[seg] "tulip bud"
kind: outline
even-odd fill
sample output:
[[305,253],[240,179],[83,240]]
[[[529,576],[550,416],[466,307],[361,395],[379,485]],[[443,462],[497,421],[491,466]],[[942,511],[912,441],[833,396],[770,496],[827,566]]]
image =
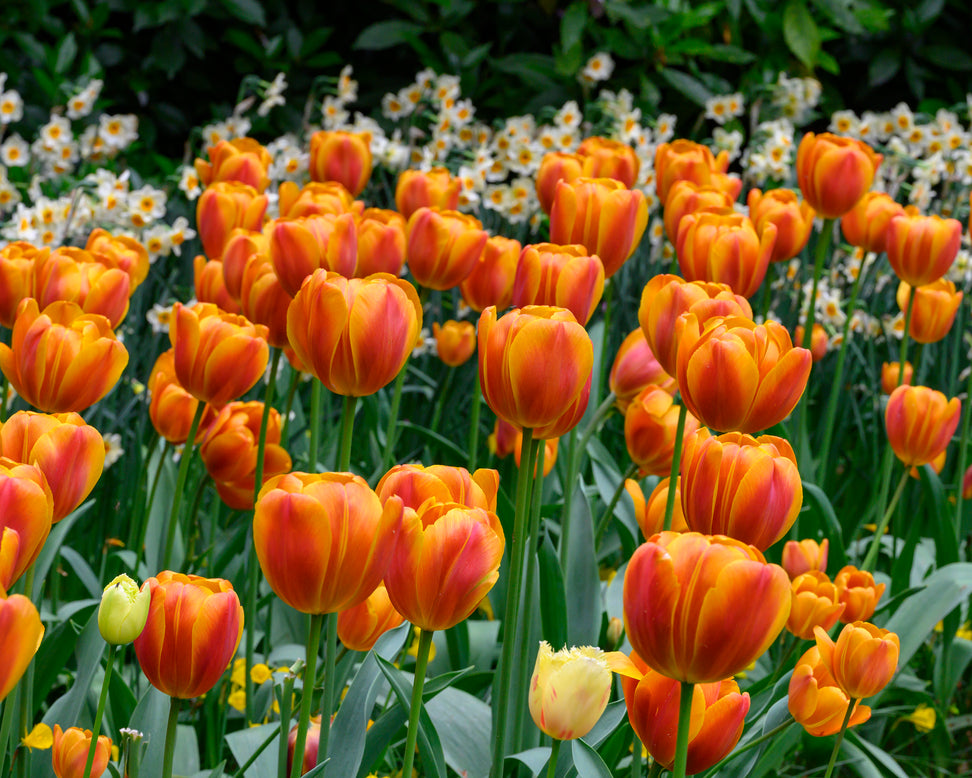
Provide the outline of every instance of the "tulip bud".
[[886,362],[882,363],[881,376],[881,389],[883,393],[889,395],[900,385],[910,385],[913,378],[914,371],[911,363],[906,360],[903,378],[899,378],[900,370],[900,363],[896,362],[888,363]]
[[151,599],[149,589],[140,590],[135,581],[125,574],[121,574],[105,587],[98,613],[98,621],[99,629],[104,640],[113,645],[121,645],[130,643],[141,634],[147,619]]
[[862,141],[826,133],[818,135],[806,133],[799,144],[796,163],[797,180],[804,198],[822,218],[838,218],[849,212],[871,187],[877,169],[883,158]]
[[571,311],[579,323],[586,325],[593,314],[602,296],[604,284],[604,268],[599,257],[589,255],[584,246],[575,244],[563,246],[550,243],[526,245],[521,252],[514,283],[512,304],[517,307],[528,305],[546,305],[563,307]]
[[362,278],[377,272],[389,273],[394,276],[400,276],[405,261],[406,241],[405,231],[406,225],[405,219],[396,211],[374,208],[364,209],[357,226],[357,260],[354,270],[354,276]]
[[217,181],[234,181],[249,185],[259,192],[263,192],[269,183],[268,169],[272,163],[271,155],[264,146],[252,138],[245,137],[234,139],[230,141],[222,140],[206,149],[211,162],[196,158],[194,165],[201,183],[205,186]]
[[[788,709],[796,721],[801,724],[810,735],[818,737],[833,735],[840,731],[851,699],[837,684],[829,669],[822,661],[819,649],[815,646],[805,652],[798,661],[788,686]],[[847,727],[855,726],[869,720],[872,710],[856,701]]]
[[414,212],[423,207],[437,207],[444,210],[455,210],[458,206],[459,196],[462,184],[459,179],[453,178],[449,170],[443,167],[439,167],[426,171],[411,169],[405,170],[399,175],[395,195],[396,209],[408,220]]
[[782,566],[792,580],[807,572],[815,570],[826,572],[829,542],[826,538],[818,544],[814,539],[806,539],[799,541],[788,541],[784,546],[782,554]]
[[963,296],[961,291],[956,292],[955,284],[943,277],[933,282],[913,289],[903,280],[899,285],[896,296],[896,300],[902,312],[906,313],[910,296],[912,309],[909,331],[910,337],[919,343],[933,343],[944,339],[951,328]]
[[905,209],[886,193],[872,191],[866,193],[856,205],[841,218],[841,229],[845,239],[851,244],[874,253],[882,253],[886,250],[887,228],[892,218],[905,214]]
[[572,740],[586,735],[594,726],[607,706],[612,684],[612,673],[599,648],[589,646],[564,649],[555,653],[547,641],[541,641],[530,686],[529,699],[530,712],[535,724],[546,734],[558,740]]
[[[310,772],[317,764],[317,758],[320,742],[320,733],[322,717],[318,715],[311,718],[308,724],[300,775]],[[296,723],[291,729],[288,736],[287,769],[287,776],[291,774],[298,730]]]
[[926,387],[904,385],[897,387],[888,400],[885,417],[888,441],[898,458],[907,466],[918,466],[931,462],[945,450],[957,428],[961,414],[961,404],[958,398],[947,399],[944,394]]
[[733,207],[733,198],[723,190],[715,186],[707,185],[699,185],[690,180],[683,179],[675,182],[671,188],[664,204],[663,219],[667,239],[674,245],[677,239],[679,226],[683,217],[692,213],[732,211]]
[[766,225],[773,224],[776,228],[776,236],[770,261],[775,262],[785,261],[797,256],[806,245],[813,227],[815,213],[808,203],[799,201],[796,193],[789,189],[775,189],[763,193],[757,189],[751,189],[748,195],[747,200],[750,218],[762,240]]
[[150,264],[148,252],[144,245],[135,238],[122,235],[114,236],[100,227],[90,233],[84,249],[92,254],[96,260],[110,268],[119,268],[128,274],[131,280],[130,289],[132,293],[147,277]]
[[585,139],[577,149],[577,155],[582,159],[582,176],[589,178],[608,178],[617,180],[630,189],[637,182],[640,164],[634,149],[626,143],[601,137],[594,136]]
[[938,215],[926,216],[915,214],[906,214],[893,217],[889,222],[886,235],[886,252],[892,268],[899,279],[915,287],[924,286],[944,276],[956,258],[961,242],[962,231],[960,222],[954,219],[944,219]]
[[[647,539],[658,533],[662,532],[664,528],[664,519],[667,507],[670,477],[665,477],[660,480],[646,501],[643,519],[636,516],[643,536]],[[674,532],[685,532],[689,531],[683,512],[680,489],[681,481],[681,476],[677,476],[676,481],[672,517],[670,530]]]
[[396,611],[389,598],[384,584],[380,583],[371,595],[363,602],[339,612],[337,629],[342,645],[352,650],[365,652],[371,650],[381,635],[403,623],[404,617]]
[[[633,462],[638,465],[642,473],[662,476],[670,473],[680,410],[669,393],[656,385],[649,385],[633,400],[626,410],[624,428],[627,450]],[[686,435],[690,435],[698,429],[698,421],[687,413],[684,427]]]
[[454,288],[469,275],[482,254],[488,237],[480,221],[471,216],[454,211],[447,211],[431,208],[420,208],[411,215],[406,226],[406,251],[408,266],[417,284],[431,289],[444,290]]
[[357,207],[353,195],[340,183],[336,181],[318,182],[313,180],[300,189],[293,181],[284,181],[279,188],[279,211],[281,217],[290,218],[329,214],[335,216],[356,211]]
[[234,229],[241,228],[252,231],[260,231],[268,202],[267,196],[259,194],[256,189],[248,185],[235,182],[216,182],[206,188],[197,202],[197,217],[198,233],[207,257],[216,258],[221,256],[230,236]]
[[499,236],[492,236],[487,239],[483,252],[470,273],[460,284],[460,291],[464,301],[473,309],[479,312],[493,304],[499,312],[510,306],[518,262],[522,248],[519,241]]
[[219,260],[208,260],[202,255],[198,255],[193,259],[194,284],[196,301],[212,303],[227,313],[240,314],[239,297],[235,297],[227,290],[223,263]]
[[465,321],[461,322],[450,320],[440,327],[437,322],[433,323],[433,333],[439,358],[447,365],[451,367],[457,367],[469,360],[475,350],[476,344],[475,326],[471,322]]
[[792,580],[792,606],[787,622],[787,629],[796,636],[805,640],[813,639],[815,628],[820,627],[828,631],[836,622],[847,606],[839,602],[837,589],[824,572],[815,570],[803,574]]
[[23,298],[34,297],[34,266],[36,260],[45,258],[50,252],[49,246],[39,249],[24,241],[17,241],[0,248],[0,325],[9,329],[13,328],[18,306]]
[[[813,363],[817,363],[826,355],[828,347],[828,336],[826,331],[820,323],[815,322],[813,326],[811,338],[810,349]],[[805,333],[805,329],[803,325],[798,325],[794,332],[794,343],[803,344]]]
[[542,157],[536,176],[536,191],[539,202],[543,211],[549,216],[554,200],[558,183],[563,180],[569,183],[584,175],[583,170],[583,161],[579,154],[574,154],[562,152],[549,152]]
[[708,147],[685,139],[678,139],[670,143],[663,143],[656,148],[654,165],[657,195],[662,203],[667,203],[668,196],[676,181],[681,180],[688,180],[700,186],[714,185],[727,191],[733,200],[738,196],[742,183],[739,179],[724,176],[729,166],[729,157],[727,152],[723,151],[715,158]]
[[674,394],[676,387],[675,380],[664,371],[649,347],[643,331],[640,327],[631,332],[622,343],[617,353],[610,373],[609,382],[610,391],[617,397],[616,406],[624,413],[630,403],[639,393],[650,385],[656,385],[670,394]]
[[849,564],[840,570],[834,580],[837,590],[839,601],[846,606],[840,618],[841,622],[848,623],[871,618],[886,587],[884,583],[876,584],[871,573],[859,569]]
[[814,630],[817,646],[822,662],[832,674],[837,685],[852,699],[861,699],[875,695],[889,683],[897,668],[900,646],[900,641],[897,634],[863,621],[856,621],[845,625],[835,644],[820,626]]
[[[53,731],[52,764],[54,773],[57,778],[83,778],[92,737],[92,731],[73,726],[63,732],[59,725],[55,724]],[[108,737],[103,735],[98,737],[95,749],[95,755],[90,774],[91,778],[100,778],[105,772],[111,753],[112,740]]]
[[342,184],[353,196],[357,196],[364,188],[370,178],[372,167],[371,132],[354,133],[341,131],[327,131],[321,130],[313,134],[310,139],[310,155],[309,170],[312,179],[317,182],[336,181]]

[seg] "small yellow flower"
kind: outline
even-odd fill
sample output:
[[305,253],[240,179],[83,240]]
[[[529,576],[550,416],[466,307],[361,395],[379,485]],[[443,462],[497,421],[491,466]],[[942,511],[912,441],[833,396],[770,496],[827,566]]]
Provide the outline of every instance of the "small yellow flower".
[[44,750],[53,747],[53,734],[51,729],[47,724],[41,723],[37,723],[30,733],[21,739],[21,743],[29,749],[35,748]]
[[244,657],[239,657],[234,660],[230,679],[232,684],[235,686],[245,686],[245,669],[246,661]]
[[241,712],[245,710],[246,704],[246,696],[245,691],[242,687],[232,692],[228,697],[227,701],[230,706]]
[[935,727],[936,719],[936,713],[933,707],[920,703],[912,713],[904,719],[910,721],[919,732],[929,732]]
[[956,637],[962,639],[972,641],[972,625],[970,625],[970,622],[965,622],[958,630],[956,633]]
[[261,685],[272,677],[272,672],[266,664],[258,663],[251,668],[250,675],[254,684]]

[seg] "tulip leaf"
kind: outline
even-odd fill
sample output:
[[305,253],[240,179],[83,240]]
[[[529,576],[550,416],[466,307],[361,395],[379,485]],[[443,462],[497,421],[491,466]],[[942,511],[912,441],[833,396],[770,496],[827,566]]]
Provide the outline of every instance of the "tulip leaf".
[[62,546],[60,555],[71,567],[91,596],[100,600],[103,591],[103,587],[89,565],[79,553],[69,546]]
[[571,740],[571,748],[573,759],[579,778],[612,778],[610,771],[596,751],[581,739]]
[[[165,736],[169,706],[169,697],[149,684],[137,705],[128,726],[142,733],[146,747],[140,765],[139,778],[161,778]],[[226,736],[232,752],[232,740],[237,733]],[[255,730],[244,730],[248,733]]]
[[868,756],[866,752],[853,743],[850,739],[845,738],[840,747],[841,755],[838,757],[840,761],[845,763],[862,778],[883,778],[884,774],[871,760]]
[[[34,698],[40,700],[45,699],[56,681],[58,675],[67,664],[68,660],[74,651],[79,637],[76,626],[69,618],[65,618],[56,626],[49,629],[37,652],[34,662]],[[91,618],[86,614],[77,612],[78,619]],[[93,607],[89,600],[86,607]]]
[[235,760],[241,765],[245,764],[267,740],[271,738],[271,745],[262,751],[244,773],[244,778],[259,778],[276,774],[277,768],[277,749],[272,742],[274,732],[279,733],[280,727],[279,723],[274,723],[243,729],[226,735],[226,742]]
[[542,634],[544,639],[557,649],[565,645],[567,641],[567,609],[565,587],[560,563],[549,536],[545,536],[538,553]]
[[610,736],[625,717],[627,713],[626,702],[622,699],[610,703],[589,733],[584,738],[585,743],[596,748]]
[[513,759],[522,763],[528,768],[533,776],[537,776],[549,762],[551,751],[551,747],[535,747],[519,753],[506,756],[506,760]]
[[847,739],[855,746],[861,749],[872,761],[876,761],[887,771],[898,778],[909,778],[908,774],[904,771],[897,761],[888,753],[875,744],[869,743],[866,739],[859,737],[857,733],[853,730],[847,732]]
[[[66,535],[77,521],[95,504],[94,500],[89,500],[62,520],[53,526],[47,539],[44,543],[40,553],[34,563],[34,589],[31,599],[35,602],[39,601],[41,589],[56,558]],[[101,591],[97,595],[100,600]]]
[[[818,486],[808,481],[801,481],[805,497],[811,497],[812,505],[821,518],[821,528],[825,537],[830,540],[828,555],[830,566],[839,569],[847,564],[847,558],[842,529],[833,507],[826,493]],[[801,534],[806,537],[806,532]]]
[[601,609],[599,600],[600,586],[595,551],[593,521],[587,498],[579,478],[571,506],[569,542],[566,569],[564,577],[567,602],[568,643],[572,645],[594,645],[597,641],[601,619]]
[[[425,705],[420,707],[418,734],[418,748],[424,770],[423,775],[433,778],[445,778],[446,771],[441,742]],[[410,708],[411,689],[407,682],[408,676],[385,659],[378,658],[379,667],[392,688],[402,709],[407,712]]]
[[491,754],[491,727],[492,715],[490,707],[480,699],[458,689],[448,688],[424,705],[440,736],[446,764],[455,772],[468,778],[487,778]]

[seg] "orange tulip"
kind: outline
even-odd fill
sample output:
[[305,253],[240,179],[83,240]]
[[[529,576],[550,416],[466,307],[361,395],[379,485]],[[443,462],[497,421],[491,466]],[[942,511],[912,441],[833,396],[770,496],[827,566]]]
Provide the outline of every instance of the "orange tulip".
[[832,628],[847,606],[839,601],[837,589],[824,572],[813,570],[798,576],[792,580],[792,605],[786,627],[794,635],[805,640],[813,640],[816,626],[826,630]]
[[[520,465],[522,456],[522,442],[523,436],[521,428],[498,417],[494,425],[494,431],[489,435],[488,442],[489,451],[501,459],[513,454],[517,469]],[[544,441],[543,474],[545,478],[552,470],[556,462],[559,445],[559,438],[552,438]],[[538,473],[535,467],[534,476]]]
[[288,295],[295,297],[307,277],[320,267],[347,277],[352,277],[356,263],[358,240],[357,229],[353,215],[343,214],[338,216],[325,215],[277,220],[267,227],[269,239],[269,257],[275,271]]
[[616,406],[624,413],[632,400],[644,389],[651,385],[658,386],[670,394],[674,394],[676,387],[674,379],[664,371],[649,347],[643,331],[640,327],[631,332],[622,343],[617,353],[610,373],[609,382],[610,391],[617,397]]
[[[643,536],[647,539],[663,531],[665,514],[667,506],[670,478],[665,476],[658,483],[647,500],[645,507],[643,520],[638,520]],[[689,531],[682,508],[680,492],[681,478],[679,475],[676,481],[671,528],[672,532],[685,532]]]
[[579,323],[586,325],[593,314],[602,296],[604,284],[604,268],[598,256],[590,256],[583,245],[559,245],[548,243],[526,245],[521,252],[514,281],[512,302],[514,306],[537,305],[558,306],[570,310]]
[[18,594],[7,596],[0,590],[0,653],[5,659],[0,665],[0,701],[7,697],[23,675],[38,649],[45,631],[36,608],[28,598]]
[[661,532],[639,547],[629,561],[624,582],[624,618],[627,635],[634,649],[651,668],[673,679],[694,683],[712,683],[736,674],[765,652],[784,627],[791,607],[790,582],[780,566],[768,564],[757,549],[724,536],[707,537],[696,533]]
[[[822,325],[815,321],[813,326],[811,338],[810,349],[813,363],[817,363],[826,355],[828,347],[828,336],[826,331]],[[803,325],[798,325],[794,332],[794,343],[802,344],[804,339],[805,329]]]
[[426,502],[447,503],[455,502],[465,506],[481,508],[488,511],[496,511],[499,482],[499,475],[496,470],[481,468],[470,474],[465,468],[440,465],[425,467],[420,464],[395,465],[382,477],[375,490],[383,503],[393,496],[399,497],[406,508],[417,510]]
[[845,625],[835,644],[823,628],[815,628],[816,643],[822,663],[829,670],[838,686],[852,699],[860,699],[876,695],[890,682],[897,668],[900,648],[900,641],[897,634],[863,621],[858,621]]
[[478,335],[479,376],[483,397],[496,415],[523,428],[531,428],[535,437],[541,439],[559,437],[580,422],[588,403],[593,364],[593,345],[586,331],[568,310],[542,306],[531,306],[513,310],[497,320],[495,307],[490,306],[480,315]]
[[580,244],[586,247],[588,253],[597,255],[603,263],[605,276],[610,278],[636,250],[647,225],[647,203],[641,190],[629,190],[619,181],[613,179],[581,177],[570,183],[561,180],[558,184],[550,216],[550,241],[557,244]]
[[584,161],[579,154],[562,152],[548,152],[542,157],[535,181],[536,194],[543,211],[549,216],[554,200],[558,183],[563,180],[569,183],[584,175],[583,170]]
[[394,609],[383,583],[382,582],[367,599],[357,605],[341,611],[338,616],[337,632],[342,645],[352,650],[366,652],[371,650],[381,635],[403,623],[404,617]]
[[454,503],[427,503],[417,511],[406,510],[401,527],[401,532],[385,577],[385,583],[391,603],[408,621],[426,631],[448,629],[467,618],[476,608],[496,582],[505,544],[502,526],[495,513]]
[[752,310],[747,300],[734,292],[725,284],[702,282],[687,282],[679,276],[665,274],[654,276],[646,285],[643,291],[638,312],[639,323],[651,350],[662,367],[669,375],[674,376],[677,368],[677,353],[680,335],[676,324],[682,313],[693,313],[702,326],[714,316],[740,316],[752,319]]
[[[668,392],[656,385],[649,385],[632,400],[625,413],[624,430],[626,446],[632,461],[638,465],[642,475],[652,474],[661,476],[670,473],[678,423],[679,409]],[[690,436],[698,427],[698,422],[692,415],[686,415],[685,434]]]
[[[896,362],[888,363],[882,363],[881,376],[881,389],[884,394],[890,395],[899,385],[900,363]],[[904,375],[900,380],[900,385],[910,385],[913,378],[914,371],[911,363],[907,361],[905,363]]]
[[876,584],[871,573],[859,569],[849,564],[840,570],[834,580],[837,589],[839,601],[847,606],[839,619],[845,623],[869,619],[873,614],[886,586],[884,583]]
[[638,158],[633,148],[628,144],[602,137],[593,136],[584,139],[575,152],[582,160],[582,176],[589,178],[606,178],[618,180],[627,188],[633,187],[637,181],[640,165]]
[[394,379],[402,369],[417,340],[422,321],[422,308],[414,287],[405,280],[381,273],[362,279],[349,279],[322,269],[315,271],[301,289],[288,309],[288,337],[298,358],[330,391],[343,395],[364,396],[373,394]]
[[405,231],[406,223],[404,218],[395,211],[375,208],[370,208],[363,211],[357,225],[358,242],[357,249],[357,260],[354,271],[354,277],[364,277],[380,271],[396,276],[400,275],[405,261],[406,242]]
[[193,262],[195,296],[198,302],[211,303],[227,313],[240,314],[241,310],[239,296],[233,297],[226,287],[223,263],[218,260],[208,260],[202,255],[197,255]]
[[725,176],[729,163],[729,152],[723,151],[715,158],[708,147],[685,139],[678,139],[670,143],[663,143],[656,148],[655,157],[655,176],[657,193],[660,201],[666,204],[669,193],[677,180],[688,180],[700,186],[716,185],[728,192],[734,201],[742,187],[739,179],[720,180],[719,176]]
[[806,539],[799,541],[787,541],[783,549],[781,563],[791,580],[807,572],[816,571],[826,572],[829,546],[829,539],[825,539],[819,543],[812,539]]
[[312,181],[300,188],[292,181],[281,182],[278,192],[280,217],[295,218],[318,215],[340,215],[355,210],[354,196],[340,183],[336,181],[319,182]]
[[[180,384],[175,372],[174,349],[170,348],[158,357],[152,369],[147,387],[151,398],[149,408],[150,419],[158,434],[169,442],[180,445],[187,441],[192,420],[196,412],[199,401],[194,397]],[[199,426],[194,443],[200,441],[215,415],[210,407],[204,414]]]
[[144,245],[135,238],[122,235],[114,236],[101,228],[96,228],[90,233],[84,249],[92,254],[97,261],[111,268],[118,268],[129,274],[131,294],[144,281],[148,274],[150,263],[148,252]]
[[[801,724],[811,736],[821,737],[837,734],[842,726],[850,700],[846,693],[839,687],[829,669],[822,661],[819,649],[815,646],[806,651],[798,661],[790,680],[788,691],[788,709],[796,721]],[[872,709],[856,702],[848,724],[849,728],[865,722],[870,718]]]
[[341,131],[321,131],[313,133],[310,139],[310,156],[309,169],[311,180],[321,182],[336,181],[342,184],[353,196],[357,196],[365,187],[370,177],[372,168],[371,132],[354,133]]
[[409,218],[406,228],[406,254],[409,269],[419,286],[440,290],[452,289],[469,276],[482,254],[488,237],[480,221],[471,216],[454,211],[423,207],[415,211]]
[[871,187],[874,177],[883,157],[862,141],[826,133],[818,134],[806,133],[799,144],[796,163],[797,182],[804,198],[822,218],[837,218],[845,215],[858,203]]
[[90,493],[101,476],[105,457],[104,443],[101,435],[94,427],[87,425],[78,413],[50,415],[19,410],[0,426],[0,456],[18,463],[34,465],[44,474],[53,496],[52,522],[56,523],[77,508]]
[[210,162],[197,158],[193,164],[200,181],[206,187],[217,181],[239,182],[250,186],[261,193],[266,189],[269,183],[268,169],[272,163],[272,157],[265,147],[253,138],[243,137],[228,141],[222,140],[206,149]]
[[218,408],[248,391],[263,376],[268,360],[267,327],[253,324],[244,317],[223,312],[211,303],[198,303],[189,308],[177,303],[174,307],[169,332],[170,341],[174,350],[175,371],[180,384],[193,396]]
[[725,283],[735,292],[744,297],[751,297],[763,282],[772,254],[777,229],[774,224],[767,222],[759,236],[749,218],[736,213],[706,213],[691,213],[681,218],[676,245],[679,267],[687,280]]
[[245,184],[233,182],[216,182],[207,187],[199,198],[197,205],[197,228],[206,256],[212,258],[220,257],[233,230],[239,228],[254,231],[261,231],[268,201],[267,196],[259,194],[255,188]]
[[924,387],[901,385],[890,395],[885,414],[885,420],[889,443],[897,456],[907,466],[919,466],[932,461],[946,449],[959,423],[961,412],[961,404],[957,397],[949,400],[940,392]]
[[962,230],[960,221],[953,219],[944,219],[938,215],[926,216],[916,214],[897,215],[889,221],[886,233],[886,251],[891,267],[899,278],[912,286],[919,287],[929,284],[944,276],[954,261],[961,243]]
[[240,308],[243,315],[253,323],[267,326],[267,340],[270,345],[280,349],[290,345],[287,336],[287,314],[291,300],[290,296],[284,288],[269,259],[265,254],[253,254],[245,267],[241,285]]
[[913,299],[909,334],[917,343],[933,343],[944,339],[951,328],[963,296],[961,291],[956,292],[955,284],[943,277],[928,284],[913,289],[905,282],[900,282],[895,299],[904,314],[908,306],[909,294]]
[[[946,451],[942,451],[935,459],[928,463],[933,472],[937,474],[940,474],[944,467],[947,458],[946,455]],[[919,469],[917,466],[913,466],[908,470],[909,476],[917,480],[921,477]]]
[[806,245],[813,228],[815,212],[807,202],[801,201],[793,190],[782,188],[770,190],[764,193],[757,189],[750,190],[747,197],[749,215],[761,240],[767,225],[772,224],[776,226],[776,236],[770,261],[777,262],[791,259],[799,254]]
[[148,619],[144,629],[133,644],[142,671],[153,686],[171,697],[187,699],[205,694],[215,685],[232,660],[240,641],[244,624],[244,613],[237,595],[227,580],[164,571],[147,580],[141,588],[150,590],[151,599]]
[[435,207],[445,210],[455,210],[458,206],[460,193],[462,185],[459,179],[453,177],[446,167],[438,167],[427,171],[408,169],[400,174],[397,182],[395,196],[396,208],[406,219],[410,219],[413,213],[423,207]]
[[435,339],[438,356],[445,364],[451,367],[457,367],[469,360],[475,350],[476,344],[476,336],[475,327],[471,322],[450,320],[440,327],[437,322],[433,323],[433,335]]
[[[694,688],[690,715],[686,775],[693,775],[708,769],[728,755],[739,741],[750,705],[749,693],[740,694],[738,685],[732,678],[710,683],[697,684]],[[671,771],[674,762],[681,690],[678,682],[650,668],[634,651],[630,659],[644,675],[640,680],[623,676],[621,682],[630,723],[641,742],[655,761]]]
[[489,236],[482,254],[473,267],[472,271],[460,284],[460,291],[464,301],[478,313],[493,304],[499,312],[505,310],[511,303],[517,266],[521,251],[521,245],[519,241],[499,236]]
[[26,242],[17,241],[0,248],[0,327],[13,328],[18,306],[23,298],[34,297],[34,265],[36,259],[44,260],[50,252],[50,247],[37,248]]
[[795,455],[788,441],[771,435],[756,437],[734,431],[714,437],[704,428],[693,434],[687,433],[681,459],[682,488],[681,493],[683,511],[689,528],[697,532],[730,536],[764,551],[785,535],[796,520],[802,506],[803,491]]
[[261,568],[271,588],[287,604],[303,613],[320,614],[337,612],[361,603],[373,592],[385,574],[402,525],[403,505],[399,498],[389,498],[383,503],[361,477],[346,473],[292,473],[271,478],[261,490],[254,514],[254,543]]
[[0,532],[2,536],[0,543],[0,592],[7,590],[36,560],[51,530],[53,511],[53,498],[51,490],[40,467],[19,463],[5,457],[0,457]]
[[699,185],[689,180],[678,180],[672,186],[664,204],[663,219],[666,235],[670,243],[675,244],[681,219],[691,213],[732,211],[733,205],[733,198],[723,190],[715,186],[707,185]]
[[804,392],[811,367],[811,355],[808,350],[793,346],[786,328],[772,320],[760,325],[738,316],[710,320],[703,331],[693,313],[683,317],[684,328],[678,348],[676,376],[685,406],[706,426],[722,431],[753,432],[769,428],[781,421],[791,412]]
[[[320,743],[321,715],[310,717],[307,729],[302,764],[301,775],[308,773],[317,766],[317,756]],[[298,727],[296,723],[291,729],[288,736],[287,769],[286,775],[291,775],[298,731]]]
[[[72,726],[63,732],[59,724],[55,724],[53,730],[52,760],[54,773],[57,778],[83,778],[92,737],[92,731]],[[90,772],[91,778],[98,778],[104,774],[111,755],[112,742],[109,737],[102,735],[97,738],[94,758]]]
[[868,191],[856,205],[841,218],[841,230],[848,243],[874,253],[883,253],[886,248],[887,230],[890,220],[896,216],[905,214],[905,209],[885,192]]
[[105,396],[114,386],[128,362],[128,353],[115,336],[109,321],[101,315],[84,313],[74,302],[56,302],[39,311],[36,300],[28,298],[22,301],[14,327],[11,347],[0,343],[0,368],[19,395],[36,408],[51,413],[84,410]]
[[114,329],[122,322],[129,309],[130,277],[120,268],[109,268],[95,261],[93,255],[81,249],[67,247],[57,249],[42,259],[38,258],[34,263],[34,297],[42,309],[57,301],[68,301],[76,303],[85,313],[99,314],[106,317]]
[[224,284],[225,288],[231,297],[238,302],[241,295],[242,280],[245,267],[250,257],[257,253],[267,255],[269,251],[268,237],[263,233],[239,228],[233,230],[230,234],[221,257]]
[[962,500],[968,500],[972,499],[972,464],[966,470],[963,476],[962,483]]

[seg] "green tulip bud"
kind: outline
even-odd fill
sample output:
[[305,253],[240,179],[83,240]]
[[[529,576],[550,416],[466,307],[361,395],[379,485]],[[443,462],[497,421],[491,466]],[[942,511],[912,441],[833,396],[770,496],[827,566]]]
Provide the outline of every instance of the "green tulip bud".
[[99,629],[104,640],[108,643],[118,645],[130,643],[140,635],[147,621],[150,603],[150,593],[147,588],[140,591],[135,581],[123,573],[118,576],[105,588],[98,614]]

